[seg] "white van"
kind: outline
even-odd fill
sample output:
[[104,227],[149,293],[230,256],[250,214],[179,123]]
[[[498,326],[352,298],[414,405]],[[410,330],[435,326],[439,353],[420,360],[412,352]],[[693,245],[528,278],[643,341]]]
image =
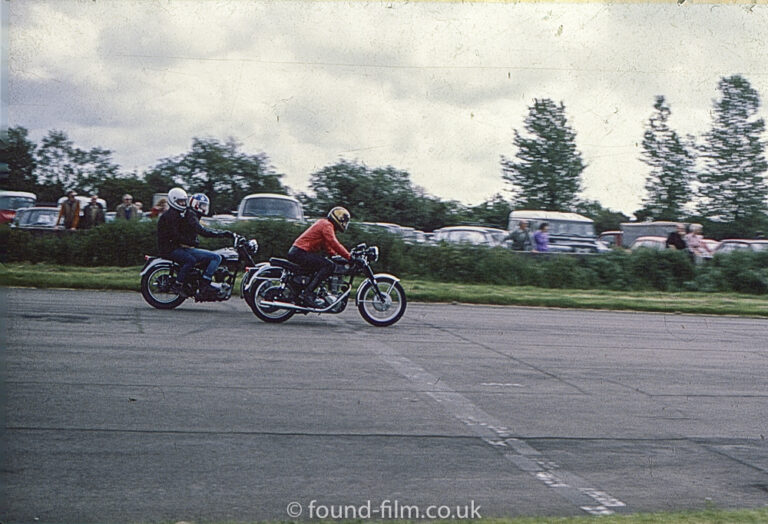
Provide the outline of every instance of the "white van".
[[279,194],[265,193],[249,194],[243,198],[238,208],[237,215],[237,220],[249,220],[269,218],[283,219],[293,221],[304,222],[305,218],[302,205],[300,201],[293,197]]
[[508,230],[511,232],[519,228],[519,222],[523,220],[527,221],[529,229],[533,234],[543,222],[547,222],[549,226],[549,237],[550,249],[555,252],[590,253],[599,253],[611,251],[602,242],[598,242],[594,227],[594,220],[579,214],[567,212],[559,212],[539,210],[517,210],[511,212],[509,216]]

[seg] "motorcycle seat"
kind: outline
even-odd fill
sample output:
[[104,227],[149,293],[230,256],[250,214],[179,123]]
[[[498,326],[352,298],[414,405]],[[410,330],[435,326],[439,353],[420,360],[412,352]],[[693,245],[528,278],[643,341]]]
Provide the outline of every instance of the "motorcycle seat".
[[296,274],[304,274],[310,271],[296,264],[285,259],[277,258],[273,257],[269,259],[269,263],[274,266],[280,267],[288,270]]

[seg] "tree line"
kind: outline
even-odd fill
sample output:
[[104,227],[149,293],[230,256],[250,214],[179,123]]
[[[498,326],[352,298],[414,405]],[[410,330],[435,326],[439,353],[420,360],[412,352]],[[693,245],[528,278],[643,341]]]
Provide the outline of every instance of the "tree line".
[[[641,208],[634,213],[638,220],[658,220],[703,222],[714,236],[751,236],[768,228],[768,186],[764,139],[765,121],[757,116],[760,105],[759,94],[742,75],[721,78],[718,84],[719,98],[713,101],[711,128],[700,137],[680,136],[669,124],[671,109],[664,96],[657,96],[642,137],[641,159],[649,168],[645,184],[646,194]],[[581,190],[581,175],[586,166],[575,144],[575,133],[568,124],[563,103],[557,104],[548,99],[536,100],[530,108],[524,125],[525,135],[515,130],[514,141],[517,151],[515,158],[501,157],[503,176],[511,185],[516,193],[516,205],[521,207],[565,211],[582,209],[586,204],[578,197]]]
[[[413,183],[409,173],[391,166],[371,167],[359,162],[342,159],[311,174],[309,192],[297,194],[309,216],[319,216],[335,205],[346,206],[358,220],[393,222],[429,231],[445,225],[473,223],[505,228],[510,209],[536,209],[579,212],[595,220],[596,231],[616,228],[630,217],[581,197],[582,173],[588,167],[576,145],[576,134],[568,122],[564,102],[536,98],[528,110],[523,130],[514,130],[514,156],[500,155],[500,171],[513,196],[511,202],[498,193],[477,206],[467,206],[457,201],[439,199]],[[697,139],[691,136],[682,137],[668,125],[671,110],[664,96],[658,95],[642,136],[641,159],[648,167],[643,204],[634,214],[640,220],[703,221],[715,235],[750,236],[758,229],[768,229],[768,212],[764,132],[766,123],[756,116],[760,106],[759,95],[744,77],[736,75],[719,80],[719,98],[713,101],[711,129]],[[131,193],[136,200],[149,201],[153,193],[161,193],[176,185],[212,196],[214,213],[226,213],[236,208],[243,196],[255,192],[292,193],[265,153],[248,154],[233,137],[223,141],[210,138],[193,138],[190,151],[163,159],[142,173],[125,173],[112,159],[112,151],[96,147],[86,151],[76,146],[62,130],[51,130],[37,145],[29,139],[27,130],[21,126],[7,129],[0,160],[8,165],[8,176],[1,182],[1,188],[36,192],[40,201],[54,202],[70,188],[84,194],[97,193],[110,204],[119,202],[123,193]]]

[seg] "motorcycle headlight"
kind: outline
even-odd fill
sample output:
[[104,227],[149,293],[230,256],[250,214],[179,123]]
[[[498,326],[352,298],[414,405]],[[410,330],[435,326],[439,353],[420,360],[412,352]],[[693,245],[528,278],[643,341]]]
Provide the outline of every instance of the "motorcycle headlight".
[[253,255],[257,253],[258,249],[258,242],[254,239],[250,239],[252,240],[248,241],[247,248],[249,252],[249,253]]
[[370,248],[369,248],[367,253],[367,257],[370,261],[375,262],[378,260],[379,256],[379,251],[378,247],[374,246]]

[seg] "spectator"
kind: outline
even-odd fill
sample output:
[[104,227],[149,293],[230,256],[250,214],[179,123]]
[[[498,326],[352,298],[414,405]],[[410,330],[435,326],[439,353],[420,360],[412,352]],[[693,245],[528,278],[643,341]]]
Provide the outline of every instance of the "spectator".
[[702,226],[694,224],[690,228],[690,232],[685,237],[687,247],[692,258],[695,263],[700,263],[703,258],[711,256],[711,250],[703,241]]
[[512,242],[512,249],[518,251],[531,251],[533,247],[533,240],[530,232],[528,229],[528,221],[522,219],[519,223],[519,228],[512,232],[510,235]]
[[92,194],[89,203],[83,208],[83,220],[81,224],[81,229],[89,229],[104,223],[105,221],[105,214],[104,209],[100,202],[98,202],[98,195]]
[[684,238],[686,233],[685,228],[683,224],[677,224],[676,230],[669,234],[665,244],[667,249],[685,250],[687,246]]
[[138,216],[139,218],[143,217],[144,212],[143,211],[143,203],[139,201],[135,201],[134,204],[138,211]]
[[167,211],[169,207],[168,202],[166,198],[161,198],[154,207],[151,208],[150,213],[150,218],[158,218]]
[[70,190],[67,194],[67,199],[60,206],[56,224],[58,228],[63,218],[63,228],[70,230],[75,230],[78,226],[80,218],[80,204],[76,197],[76,191]]
[[137,220],[141,217],[138,209],[132,202],[133,200],[131,194],[125,194],[123,197],[123,202],[117,206],[115,218],[117,220]]
[[548,243],[549,239],[548,234],[549,225],[547,222],[543,222],[539,227],[539,229],[533,236],[533,238],[535,243],[534,252],[548,252]]

